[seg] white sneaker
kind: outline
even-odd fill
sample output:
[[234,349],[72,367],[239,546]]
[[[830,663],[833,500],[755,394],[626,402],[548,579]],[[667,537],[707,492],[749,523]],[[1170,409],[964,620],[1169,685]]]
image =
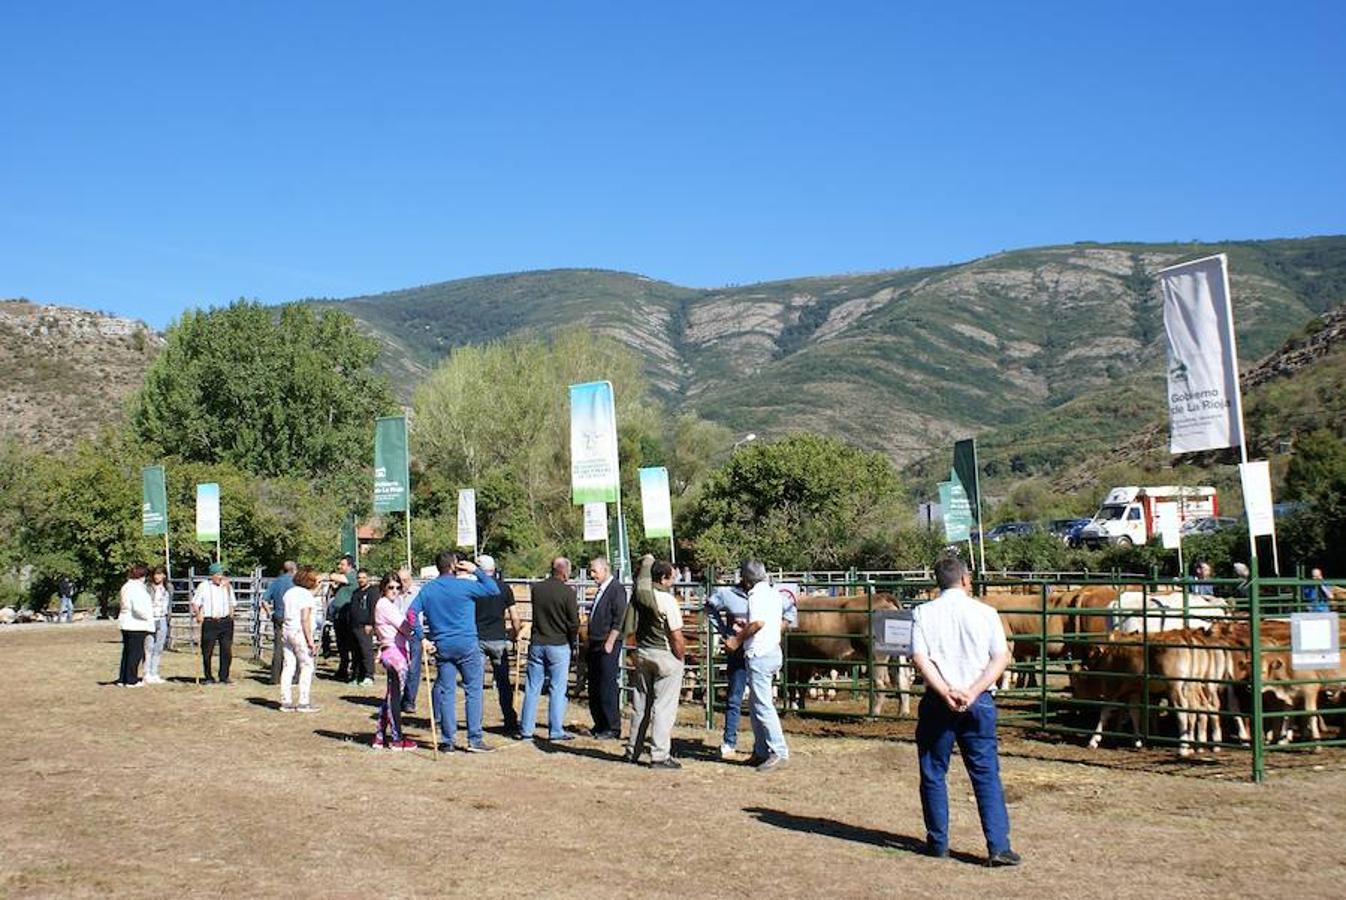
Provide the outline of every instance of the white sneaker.
[[157,675],[147,675],[144,680],[145,683],[150,684],[161,684],[165,683],[165,679]]
[[720,748],[720,755],[721,759],[729,760],[737,758],[737,752],[736,748],[727,744],[722,744]]
[[296,707],[296,711],[302,713],[315,713],[319,711],[319,707],[314,706],[310,704],[302,704]]
[[282,702],[281,706],[279,708],[281,712],[292,713],[297,711],[297,707],[295,704]]

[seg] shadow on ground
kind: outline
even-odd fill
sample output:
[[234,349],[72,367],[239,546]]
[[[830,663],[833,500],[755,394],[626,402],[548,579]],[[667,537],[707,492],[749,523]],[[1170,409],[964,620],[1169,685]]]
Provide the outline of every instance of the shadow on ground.
[[[925,841],[913,837],[845,823],[830,818],[795,815],[781,810],[759,807],[746,807],[742,810],[766,825],[816,835],[821,835],[868,845],[887,850],[896,850],[916,854],[922,854]],[[950,858],[961,862],[981,864],[982,858],[966,853],[951,851]]]

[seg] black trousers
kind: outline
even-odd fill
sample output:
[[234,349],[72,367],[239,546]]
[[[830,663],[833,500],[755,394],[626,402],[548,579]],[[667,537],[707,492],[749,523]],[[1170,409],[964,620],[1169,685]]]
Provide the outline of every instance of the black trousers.
[[605,652],[602,644],[590,644],[586,649],[588,701],[595,731],[620,734],[621,724],[618,679],[622,649],[620,643],[615,643],[611,653]]
[[140,682],[139,670],[144,657],[147,632],[122,630],[122,650],[118,682],[123,685],[135,684]]
[[230,618],[205,618],[202,623],[201,642],[204,676],[207,681],[211,679],[212,659],[215,647],[219,645],[219,680],[228,681],[232,656],[232,645],[234,630],[234,620]]
[[276,685],[280,683],[283,665],[283,631],[284,619],[273,617],[273,652],[270,671],[270,683]]
[[338,655],[338,666],[335,678],[340,681],[348,680],[353,668],[352,664],[356,648],[355,641],[344,609],[337,614],[334,626]]
[[374,674],[374,636],[366,632],[364,626],[351,626],[352,637],[355,643],[354,664],[353,676],[354,680],[372,679]]

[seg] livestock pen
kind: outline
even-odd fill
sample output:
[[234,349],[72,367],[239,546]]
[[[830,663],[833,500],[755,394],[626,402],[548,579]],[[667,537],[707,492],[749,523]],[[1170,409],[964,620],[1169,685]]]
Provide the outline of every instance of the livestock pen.
[[[1339,654],[1317,660],[1318,669],[1292,651],[1292,630],[1311,624],[1320,637],[1330,628],[1346,643],[1335,613],[1343,605],[1339,592],[1328,614],[1306,612],[1303,595],[1313,583],[1291,578],[1213,579],[1202,581],[1116,574],[978,579],[975,594],[998,609],[1012,646],[1013,660],[999,694],[1000,722],[1026,736],[1081,741],[1096,749],[1104,738],[1170,748],[1186,760],[1210,760],[1220,751],[1230,763],[1246,751],[1247,769],[1255,782],[1266,778],[1268,754],[1310,754],[1315,766],[1344,764],[1339,754],[1321,755],[1324,748],[1346,747],[1346,675]],[[858,599],[862,625],[837,631],[795,633],[786,638],[780,702],[784,713],[814,704],[805,715],[856,722],[897,719],[903,714],[883,711],[885,698],[918,698],[921,692],[907,661],[875,652],[873,620],[892,605],[911,610],[936,593],[930,580],[910,579],[803,583],[800,588],[825,592],[811,607],[812,612],[846,614],[852,624]],[[707,625],[703,636],[706,725],[711,728],[724,707],[724,656],[711,650],[719,644]],[[817,655],[818,639],[851,646],[846,657]],[[1134,733],[1109,725],[1131,716]],[[841,700],[815,702],[834,692]]]
[[[1223,772],[1239,766],[1258,782],[1266,778],[1269,756],[1314,765],[1345,765],[1346,731],[1346,675],[1338,655],[1322,669],[1307,669],[1291,650],[1292,622],[1305,620],[1304,590],[1314,583],[1295,578],[1210,579],[1202,582],[1118,573],[978,577],[973,592],[1000,612],[1014,656],[998,697],[1001,724],[1026,739],[1080,746],[1079,758],[1102,759],[1101,743],[1166,748],[1163,765],[1155,752],[1133,756],[1143,768],[1208,765],[1221,753]],[[874,623],[889,613],[914,609],[937,593],[927,572],[829,575],[811,581],[808,573],[793,573],[801,595],[801,627],[786,632],[777,703],[792,729],[826,720],[835,731],[911,737],[910,710],[923,692],[908,659],[875,650]],[[674,585],[683,613],[687,652],[682,698],[711,729],[725,712],[726,656],[703,605],[719,584],[711,572],[703,579]],[[270,649],[270,627],[253,611],[266,582],[255,574],[238,585],[255,650]],[[527,581],[510,579],[525,624],[532,618]],[[595,586],[582,576],[573,581],[585,617]],[[577,700],[586,694],[578,653],[568,693]],[[527,628],[515,648],[520,657],[527,653]],[[624,661],[621,675],[625,691],[631,660]],[[1345,605],[1339,588],[1332,605],[1339,612]],[[185,606],[184,583],[176,601]]]

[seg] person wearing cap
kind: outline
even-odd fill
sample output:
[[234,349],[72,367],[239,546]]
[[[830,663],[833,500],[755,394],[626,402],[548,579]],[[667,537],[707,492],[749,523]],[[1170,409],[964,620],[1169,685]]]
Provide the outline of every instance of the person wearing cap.
[[520,620],[513,592],[498,572],[495,561],[490,555],[483,554],[478,557],[477,564],[496,584],[498,591],[496,596],[478,600],[476,604],[476,622],[479,644],[485,660],[491,668],[505,730],[511,734],[518,731],[519,725],[514,709],[514,688],[510,680],[511,648],[520,630]]
[[217,680],[212,676],[212,659],[217,643],[219,647],[219,683],[230,684],[229,676],[234,628],[235,598],[223,565],[217,562],[208,567],[209,578],[199,584],[192,596],[191,604],[196,621],[200,627],[204,680],[209,685]]

